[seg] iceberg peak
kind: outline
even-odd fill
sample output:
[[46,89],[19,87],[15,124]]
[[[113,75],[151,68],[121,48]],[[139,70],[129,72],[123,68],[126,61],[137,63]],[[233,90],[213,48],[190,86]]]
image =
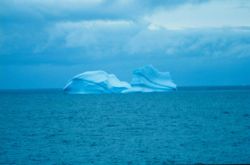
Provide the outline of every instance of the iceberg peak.
[[151,65],[148,65],[141,68],[135,69],[133,72],[133,77],[131,83],[132,88],[129,89],[125,91],[123,91],[124,93],[129,92],[162,92],[176,90],[176,85],[172,80],[169,72],[161,72],[159,71]]
[[88,71],[75,76],[69,82],[64,88],[64,92],[75,94],[73,93],[80,94],[89,94],[108,93],[119,93],[124,90],[127,89],[131,88],[130,84],[126,83],[128,82],[121,81],[113,74],[108,74],[107,72],[100,70],[96,71]]

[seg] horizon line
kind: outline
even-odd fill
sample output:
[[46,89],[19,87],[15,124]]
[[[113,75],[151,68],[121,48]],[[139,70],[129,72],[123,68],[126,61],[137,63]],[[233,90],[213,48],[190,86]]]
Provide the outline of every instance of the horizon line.
[[[177,86],[177,90],[180,89],[192,89],[190,88],[197,89],[235,89],[246,88],[250,88],[250,84],[246,85],[189,85]],[[63,86],[62,88],[58,88],[54,87],[56,88],[0,88],[0,92],[5,91],[44,91],[55,90],[59,90],[63,91]]]

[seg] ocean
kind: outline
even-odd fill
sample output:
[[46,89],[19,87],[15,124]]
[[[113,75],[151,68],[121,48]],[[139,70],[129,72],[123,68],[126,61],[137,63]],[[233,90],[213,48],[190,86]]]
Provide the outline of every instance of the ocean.
[[67,165],[92,164],[143,164],[147,165],[164,164],[191,164],[232,163],[250,163],[250,88],[181,88],[177,92],[164,93],[109,94],[97,95],[69,95],[60,90],[16,90],[0,92],[0,164],[14,164],[23,165],[34,164],[38,165],[47,164]]

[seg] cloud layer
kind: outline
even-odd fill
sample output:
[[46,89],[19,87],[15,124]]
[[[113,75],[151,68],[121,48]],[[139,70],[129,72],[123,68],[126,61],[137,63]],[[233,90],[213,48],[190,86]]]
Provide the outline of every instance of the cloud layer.
[[185,4],[197,4],[202,3],[208,0],[180,0],[176,1],[166,0],[126,0],[70,0],[72,1],[65,0],[61,0],[59,4],[57,0],[1,0],[0,4],[1,8],[0,15],[2,20],[9,22],[9,21],[13,21],[18,22],[18,21],[29,22],[30,20],[35,21],[67,21],[87,20],[100,19],[134,19],[138,18],[159,8],[171,8],[179,6]]

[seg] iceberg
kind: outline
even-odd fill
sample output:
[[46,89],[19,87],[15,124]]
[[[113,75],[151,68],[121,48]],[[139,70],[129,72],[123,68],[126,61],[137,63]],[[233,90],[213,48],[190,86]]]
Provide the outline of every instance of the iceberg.
[[123,93],[142,92],[164,92],[176,90],[176,85],[172,80],[169,72],[161,72],[159,71],[151,65],[149,65],[144,67],[136,69],[133,71],[133,75],[131,83],[131,88],[122,91]]
[[121,81],[113,74],[109,74],[104,71],[99,70],[101,71],[88,71],[78,75],[72,78],[64,88],[64,91],[71,94],[91,94],[110,93],[120,93],[124,90],[131,88],[130,84],[126,82],[122,81]]
[[114,74],[108,74],[107,72],[99,70],[97,71],[88,71],[75,76],[68,83],[64,88],[64,92],[72,94],[89,94],[112,93],[125,93],[148,92],[166,92],[176,90],[176,84],[172,80],[170,76],[169,72],[161,72],[159,71],[151,65],[149,65],[144,67],[140,68],[134,70],[132,80],[130,84],[124,81],[120,81]]

